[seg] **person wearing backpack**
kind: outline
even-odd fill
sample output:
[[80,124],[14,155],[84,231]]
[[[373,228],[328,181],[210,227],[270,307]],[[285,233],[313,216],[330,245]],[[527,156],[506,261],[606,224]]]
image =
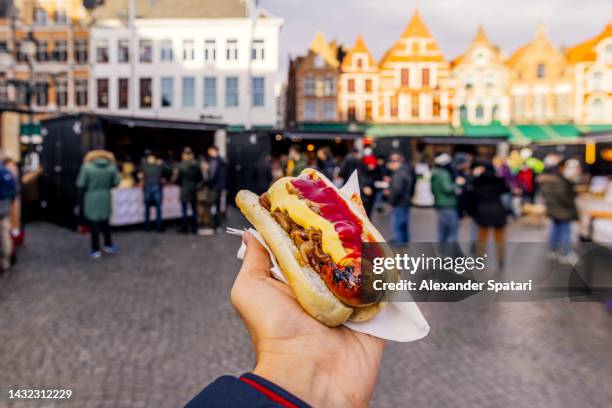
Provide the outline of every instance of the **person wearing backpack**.
[[4,275],[9,273],[11,265],[11,258],[13,251],[13,247],[11,233],[11,214],[12,204],[17,194],[17,182],[12,172],[4,165],[4,153],[0,151],[0,241],[1,243],[0,248],[1,252],[0,257],[0,273]]

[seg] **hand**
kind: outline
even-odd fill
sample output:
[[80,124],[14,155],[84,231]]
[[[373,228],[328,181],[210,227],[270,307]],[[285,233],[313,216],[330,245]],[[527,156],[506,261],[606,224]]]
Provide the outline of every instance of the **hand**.
[[364,188],[363,186],[363,191],[364,195],[369,196],[371,196],[373,193],[372,187],[366,186]]
[[367,406],[376,385],[384,344],[382,340],[366,334],[355,332],[345,327],[329,328],[307,315],[298,302],[289,286],[271,277],[269,255],[260,243],[246,232],[242,238],[247,247],[242,267],[232,289],[231,300],[251,335],[256,355],[256,365],[253,372],[285,389],[309,404],[319,407]]

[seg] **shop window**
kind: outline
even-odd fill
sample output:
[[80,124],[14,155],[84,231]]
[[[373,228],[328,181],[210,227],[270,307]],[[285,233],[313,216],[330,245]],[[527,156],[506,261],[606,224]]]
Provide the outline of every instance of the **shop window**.
[[97,90],[96,88],[97,96],[97,108],[109,108],[109,79],[97,79]]
[[129,78],[118,78],[118,109],[127,109],[129,105]]
[[139,83],[140,87],[139,88],[139,106],[143,109],[147,109],[152,107],[152,78],[140,78]]

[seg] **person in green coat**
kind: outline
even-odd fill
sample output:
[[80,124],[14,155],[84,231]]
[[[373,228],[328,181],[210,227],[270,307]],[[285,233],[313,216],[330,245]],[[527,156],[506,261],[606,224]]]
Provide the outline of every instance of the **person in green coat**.
[[432,173],[431,180],[431,188],[434,199],[434,206],[436,210],[438,218],[438,242],[443,243],[449,243],[457,241],[459,222],[457,207],[456,186],[450,166],[453,159],[448,154],[442,153],[435,158],[435,167]]
[[[187,147],[182,151],[182,160],[178,167],[175,182],[180,188],[180,195],[182,214],[182,223],[180,232],[187,233],[189,224],[192,233],[197,233],[198,225],[197,196],[198,190],[201,186],[203,179],[202,169],[195,159],[191,148]],[[188,206],[191,210],[191,215],[188,217]]]
[[109,221],[112,212],[111,189],[119,185],[120,179],[114,155],[110,152],[103,150],[92,150],[85,157],[77,178],[76,184],[83,196],[83,214],[88,223],[91,236],[91,258],[95,259],[101,256],[99,236],[100,231],[103,235],[104,243],[103,251],[111,254],[116,252],[116,248],[112,242]]

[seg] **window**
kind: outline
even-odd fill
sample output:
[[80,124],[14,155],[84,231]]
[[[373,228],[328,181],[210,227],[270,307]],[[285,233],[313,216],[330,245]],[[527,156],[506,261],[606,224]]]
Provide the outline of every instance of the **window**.
[[63,40],[56,40],[54,46],[54,59],[59,62],[66,62],[67,60],[67,53],[68,55],[67,46],[67,41]]
[[418,118],[420,113],[419,95],[417,94],[413,94],[412,97],[411,101],[412,113],[412,117],[414,118]]
[[468,120],[468,110],[466,106],[465,105],[461,105],[459,109],[460,121],[463,122],[467,122]]
[[217,107],[217,81],[215,77],[204,77],[204,107]]
[[140,98],[139,102],[140,104],[140,108],[152,108],[152,78],[140,78],[139,83],[140,81]]
[[605,53],[604,57],[604,61],[609,64],[612,64],[612,43],[610,43],[606,45],[604,53]]
[[313,62],[315,68],[323,68],[325,65],[325,63],[323,59],[320,55],[316,55]]
[[485,78],[485,84],[487,88],[491,88],[494,86],[495,82],[495,75],[491,73],[488,73]]
[[195,44],[194,40],[183,40],[183,60],[186,61],[191,61],[195,60]]
[[88,81],[85,79],[76,79],[75,82],[75,102],[77,106],[86,106],[88,103]]
[[602,99],[600,98],[595,98],[590,102],[589,107],[589,114],[590,120],[596,121],[600,121],[604,119],[604,104]]
[[333,77],[331,76],[326,76],[323,81],[323,95],[326,96],[333,96],[335,93],[335,81]]
[[422,71],[422,86],[426,86],[426,87],[430,86],[430,69],[428,68],[424,68]]
[[182,106],[188,108],[195,107],[195,77],[182,77]]
[[226,60],[230,61],[234,61],[238,60],[238,41],[235,39],[231,39],[226,41]]
[[109,104],[109,79],[97,79],[97,108],[108,108]]
[[65,9],[59,8],[55,11],[55,20],[56,24],[66,24],[68,23],[68,19],[67,14]]
[[480,65],[485,63],[486,61],[486,57],[485,53],[481,50],[477,52],[475,57],[476,63]]
[[348,78],[347,84],[347,88],[349,93],[354,93],[355,91],[355,79],[351,79],[353,78],[349,79]]
[[316,120],[316,101],[312,100],[306,100],[304,104],[304,119],[305,121],[309,121]]
[[569,95],[565,94],[557,94],[555,100],[555,105],[556,115],[559,116],[564,117],[568,117],[569,115]]
[[8,46],[6,41],[0,41],[0,53],[4,53],[8,52]]
[[498,105],[494,105],[492,111],[492,120],[494,121],[498,121],[500,120],[499,115],[499,107]]
[[118,109],[127,109],[129,106],[129,78],[118,78]]
[[467,74],[465,80],[465,88],[468,90],[473,89],[475,80],[473,74]]
[[253,40],[251,52],[251,59],[254,60],[263,60],[265,59],[265,55],[264,40],[262,39],[255,39],[257,40]]
[[483,119],[484,117],[484,109],[483,105],[478,105],[476,108],[475,115],[477,119]]
[[545,95],[535,95],[533,101],[533,115],[536,119],[541,118],[543,118],[546,114],[546,100]]
[[47,61],[48,57],[48,43],[45,41],[37,41],[36,46],[36,60],[39,62],[43,62]]
[[207,62],[212,62],[216,60],[216,41],[214,40],[209,39],[204,41],[204,61]]
[[66,80],[62,79],[56,82],[56,103],[58,107],[66,107],[68,103],[68,93],[67,84]]
[[349,101],[348,103],[347,116],[347,120],[350,121],[355,121],[356,119],[356,110],[355,101]]
[[592,78],[592,86],[593,90],[595,90],[599,91],[604,90],[604,74],[600,71],[596,72],[594,72]]
[[324,101],[323,106],[323,111],[324,119],[327,120],[335,120],[336,118],[336,102],[334,101]]
[[152,62],[153,52],[153,47],[152,40],[148,39],[141,39],[139,42],[139,61],[142,63],[150,63]]
[[6,81],[2,80],[0,80],[0,102],[8,102],[8,85]]
[[160,91],[161,97],[161,107],[170,107],[173,105],[174,87],[174,78],[170,77],[162,77],[160,82],[161,92]]
[[227,107],[234,107],[238,106],[239,102],[238,97],[238,77],[227,77],[225,80],[225,103]]
[[402,68],[401,71],[401,86],[406,87],[410,86],[409,85],[409,69],[407,68]]
[[365,104],[365,120],[367,121],[371,121],[373,118],[372,111],[373,113],[372,101],[366,101]]
[[398,103],[398,96],[396,95],[394,95],[390,97],[390,115],[393,117],[397,117],[399,112]]
[[513,108],[514,116],[519,117],[523,117],[525,113],[525,97],[521,95],[515,95],[513,98]]
[[129,39],[122,39],[118,41],[118,52],[117,59],[118,63],[128,63],[129,61],[130,47],[130,43]]
[[361,56],[354,56],[355,64],[358,68],[362,68],[364,64],[364,58]]
[[252,77],[252,105],[257,107],[258,106],[265,106],[265,77]]
[[162,77],[160,82],[161,92],[161,108],[168,108],[174,104],[174,78],[170,77]]
[[106,40],[97,40],[96,43],[96,62],[99,63],[108,63],[109,61],[109,50],[108,41]]
[[22,49],[21,42],[17,41],[15,43],[15,54],[17,62],[26,62],[26,56],[22,51]]
[[365,91],[369,93],[372,92],[373,88],[373,83],[372,79],[366,79],[365,82]]
[[75,59],[77,64],[86,64],[88,61],[88,44],[87,40],[82,39],[78,39],[74,41],[74,47]]
[[546,65],[543,63],[539,63],[537,66],[537,72],[536,72],[538,80],[546,77]]
[[440,95],[434,95],[433,99],[432,108],[432,114],[434,118],[439,118],[441,113],[441,108]]
[[48,23],[48,14],[46,10],[44,8],[40,7],[35,7],[34,12],[34,24],[39,25],[47,25]]
[[308,96],[312,96],[316,94],[316,84],[314,76],[305,76],[303,89],[304,95]]
[[172,62],[174,59],[173,47],[173,43],[171,39],[164,39],[160,41],[160,61],[165,62]]

